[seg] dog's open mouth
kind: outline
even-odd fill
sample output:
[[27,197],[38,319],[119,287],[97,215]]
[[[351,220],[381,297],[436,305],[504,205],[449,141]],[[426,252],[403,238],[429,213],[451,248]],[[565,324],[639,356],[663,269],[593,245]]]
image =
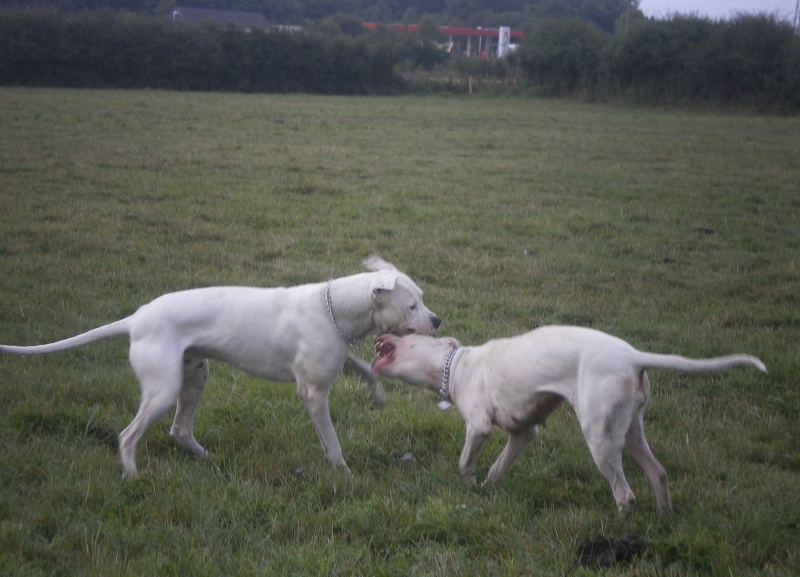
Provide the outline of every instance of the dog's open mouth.
[[377,356],[377,357],[372,364],[373,369],[377,371],[381,365],[385,364],[395,349],[395,345],[388,340],[378,335],[374,342],[374,350]]
[[375,352],[379,359],[390,354],[394,351],[395,347],[393,344],[383,339],[379,338],[375,340],[374,347]]

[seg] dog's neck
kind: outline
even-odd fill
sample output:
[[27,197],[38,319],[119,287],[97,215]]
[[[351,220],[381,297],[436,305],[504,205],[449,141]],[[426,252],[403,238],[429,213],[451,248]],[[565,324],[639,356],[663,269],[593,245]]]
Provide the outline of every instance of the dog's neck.
[[442,373],[441,383],[439,389],[439,394],[441,399],[438,405],[441,410],[445,410],[451,406],[453,401],[449,391],[450,386],[449,383],[453,360],[458,349],[457,347],[454,347],[448,352]]
[[341,328],[336,319],[333,309],[331,290],[331,286],[334,279],[330,279],[327,284],[325,292],[326,304],[329,315],[333,325],[338,334],[346,341],[351,349],[354,347],[358,339],[350,336]]
[[[352,348],[359,339],[374,329],[371,316],[372,306],[369,294],[369,272],[361,274],[338,278],[329,280],[326,284],[324,290],[325,303],[332,323],[338,335]],[[342,290],[348,282],[367,285],[362,288],[349,287],[347,291],[348,298],[337,298],[337,293],[341,294]]]

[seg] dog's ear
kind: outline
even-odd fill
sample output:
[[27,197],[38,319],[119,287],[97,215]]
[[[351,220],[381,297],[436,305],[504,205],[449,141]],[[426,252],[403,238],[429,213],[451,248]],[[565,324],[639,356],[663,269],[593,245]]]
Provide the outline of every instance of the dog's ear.
[[383,270],[396,271],[396,267],[390,263],[386,261],[377,255],[372,255],[363,260],[363,265],[367,270],[375,272]]
[[399,275],[392,272],[388,272],[380,275],[375,279],[374,279],[370,285],[370,291],[373,299],[376,299],[383,291],[390,291],[395,288]]
[[458,348],[462,346],[462,344],[456,339],[452,337],[441,337],[440,340],[441,340],[448,344],[452,348]]

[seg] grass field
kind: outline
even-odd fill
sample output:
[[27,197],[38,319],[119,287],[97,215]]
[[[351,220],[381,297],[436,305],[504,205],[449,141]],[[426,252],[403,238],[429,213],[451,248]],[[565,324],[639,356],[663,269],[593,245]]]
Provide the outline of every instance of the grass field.
[[[359,272],[361,258],[376,251],[419,281],[428,306],[445,320],[441,332],[470,345],[551,323],[580,324],[606,330],[645,350],[705,356],[747,351],[764,359],[769,375],[747,368],[698,376],[652,370],[653,398],[645,421],[652,449],[669,473],[676,514],[667,520],[656,515],[652,488],[633,461],[625,465],[639,505],[630,519],[618,519],[609,487],[592,462],[570,409],[560,410],[498,488],[467,489],[455,474],[464,426],[457,411],[438,412],[435,396],[394,381],[384,382],[390,402],[383,410],[370,409],[362,383],[345,374],[334,384],[330,408],[353,478],[329,468],[292,384],[265,383],[216,362],[194,429],[212,457],[204,463],[177,449],[168,437],[169,417],[156,424],[139,446],[140,479],[123,481],[115,437],[134,415],[139,398],[122,338],[43,358],[0,357],[0,575],[589,575],[577,565],[576,545],[595,534],[642,534],[650,544],[644,556],[614,575],[795,575],[800,567],[800,437],[797,423],[800,373],[800,119],[606,106],[514,98],[359,98],[15,89],[2,88],[0,98],[0,343],[35,344],[63,338],[124,316],[163,292],[214,284],[291,285]],[[479,481],[506,440],[496,431],[479,462]],[[370,337],[356,349],[365,358],[372,357]]]

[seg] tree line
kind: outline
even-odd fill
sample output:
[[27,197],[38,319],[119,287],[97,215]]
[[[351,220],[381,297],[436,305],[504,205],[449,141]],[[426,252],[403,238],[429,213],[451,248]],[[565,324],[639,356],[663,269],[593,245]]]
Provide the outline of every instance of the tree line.
[[366,31],[356,16],[341,16],[307,24],[301,34],[255,30],[247,33],[234,26],[175,24],[170,19],[141,12],[99,11],[64,12],[50,8],[0,9],[0,85],[173,89],[206,91],[301,92],[328,94],[394,94],[412,91],[460,89],[451,84],[424,84],[417,80],[443,70],[446,77],[514,77],[517,83],[496,83],[504,89],[546,96],[675,104],[699,103],[791,112],[800,111],[800,40],[789,23],[769,14],[740,15],[728,21],[715,21],[689,16],[674,16],[666,20],[635,18],[609,33],[587,19],[543,19],[527,31],[520,48],[511,58],[495,61],[469,61],[444,51],[434,24],[423,27],[428,33],[411,34],[386,30]]
[[559,96],[576,95],[596,99],[625,98],[644,103],[682,103],[699,102],[767,109],[800,110],[800,40],[790,24],[773,14],[762,13],[753,15],[740,14],[730,20],[716,21],[697,17],[676,15],[666,20],[639,19],[626,31],[609,36],[583,20],[543,21],[525,40],[519,62],[525,70],[528,80],[542,94]]
[[[47,5],[64,12],[92,11],[110,9],[164,16],[170,14],[176,5],[201,8],[255,12],[262,14],[273,24],[302,25],[309,21],[350,16],[364,21],[417,23],[420,18],[427,17],[440,25],[526,28],[535,22],[546,19],[578,18],[590,21],[606,32],[613,31],[615,21],[630,9],[637,14],[639,0],[35,0],[38,5]],[[12,6],[29,4],[30,0],[0,0],[0,5]]]
[[447,56],[435,46],[413,42],[407,37],[397,34],[384,36],[375,41],[365,36],[353,37],[328,31],[299,33],[271,32],[255,29],[247,33],[235,26],[176,24],[164,18],[102,10],[67,14],[49,8],[0,12],[0,85],[19,85],[106,88],[145,88],[208,91],[267,92],[301,92],[331,94],[388,94],[403,91],[405,80],[398,74],[396,64],[405,61],[420,62]]

